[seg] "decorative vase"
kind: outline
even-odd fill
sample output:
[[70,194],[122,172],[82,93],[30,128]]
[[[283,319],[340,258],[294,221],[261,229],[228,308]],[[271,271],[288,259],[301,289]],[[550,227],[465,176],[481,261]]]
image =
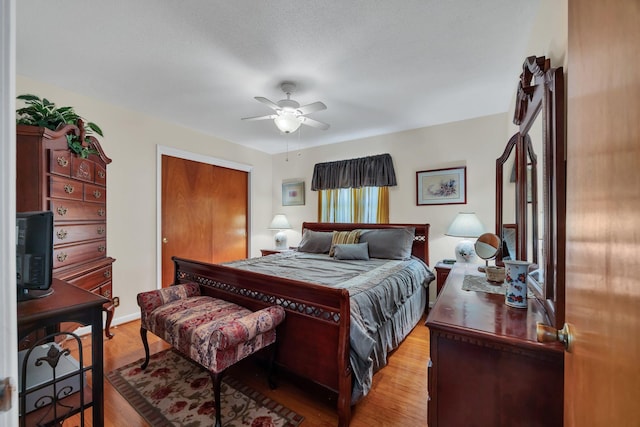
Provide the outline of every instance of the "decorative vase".
[[504,262],[506,271],[505,278],[506,287],[505,298],[505,304],[511,307],[520,308],[527,308],[527,282],[528,266],[531,264],[527,261],[513,260],[505,260]]

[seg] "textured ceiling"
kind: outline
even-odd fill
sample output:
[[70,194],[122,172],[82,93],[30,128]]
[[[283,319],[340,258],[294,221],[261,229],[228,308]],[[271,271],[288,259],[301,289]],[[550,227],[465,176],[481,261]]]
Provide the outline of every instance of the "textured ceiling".
[[[125,0],[18,0],[17,5],[16,73],[233,142],[269,153],[285,152],[287,139],[302,148],[401,131],[508,111],[539,2],[531,0],[296,0],[193,0],[187,1]],[[326,132],[302,125],[300,134],[282,135],[271,121],[240,121],[241,117],[268,114],[272,111],[252,98],[259,95],[274,101],[285,98],[278,85],[285,80],[296,82],[299,90],[291,97],[302,105],[322,100],[329,108],[309,116],[332,125]]]

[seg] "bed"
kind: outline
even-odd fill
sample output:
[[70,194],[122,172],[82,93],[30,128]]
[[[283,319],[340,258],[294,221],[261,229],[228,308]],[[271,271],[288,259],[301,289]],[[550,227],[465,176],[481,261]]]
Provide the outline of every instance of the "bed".
[[[349,224],[304,222],[302,226],[303,236],[299,251],[243,260],[225,264],[211,264],[174,257],[176,283],[196,282],[200,285],[202,293],[231,301],[255,310],[274,304],[280,305],[286,309],[286,319],[278,329],[277,363],[287,370],[312,381],[337,393],[339,426],[347,426],[350,420],[351,406],[367,393],[373,373],[385,365],[388,353],[397,347],[420,319],[428,299],[428,286],[434,277],[427,265],[429,260],[428,241],[429,224]],[[345,235],[356,229],[362,234],[359,245],[337,245],[338,254],[328,255],[316,250],[308,251],[309,236],[325,238],[337,231]],[[395,239],[384,245],[384,251],[380,253],[381,237],[405,235],[407,230],[413,231],[401,257],[397,255]],[[369,252],[377,248],[378,252],[370,261],[354,260],[351,251],[368,240]],[[352,273],[328,273],[322,269],[332,263],[336,264]],[[336,282],[328,278],[353,273]],[[302,271],[299,266],[309,264],[314,268]],[[389,251],[393,259],[383,259]],[[394,275],[381,274],[392,270]]]

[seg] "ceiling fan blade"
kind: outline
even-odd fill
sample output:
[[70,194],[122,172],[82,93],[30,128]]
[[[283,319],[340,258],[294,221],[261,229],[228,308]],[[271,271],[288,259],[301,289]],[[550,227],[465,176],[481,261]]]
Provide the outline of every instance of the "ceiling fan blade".
[[266,98],[262,97],[255,97],[253,98],[260,102],[275,110],[280,110],[281,108],[279,105],[273,102]]
[[271,115],[257,116],[241,118],[241,120],[246,120],[250,121],[259,120],[273,119],[277,117],[279,115],[275,114],[273,114]]
[[300,114],[305,115],[310,113],[327,109],[326,105],[319,101],[313,103],[302,106],[297,109],[300,113]]
[[300,117],[302,124],[317,128],[324,130],[325,130],[329,129],[330,125],[326,123],[322,122],[306,117]]

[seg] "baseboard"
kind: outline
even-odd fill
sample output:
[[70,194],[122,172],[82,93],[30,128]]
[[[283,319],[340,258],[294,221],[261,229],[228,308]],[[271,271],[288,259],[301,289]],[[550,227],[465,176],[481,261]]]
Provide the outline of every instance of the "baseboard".
[[[135,313],[126,316],[114,317],[111,326],[113,327],[121,324],[130,322],[136,320],[140,319],[140,313]],[[74,330],[75,334],[80,336],[85,335],[91,333],[91,326],[84,326]]]

